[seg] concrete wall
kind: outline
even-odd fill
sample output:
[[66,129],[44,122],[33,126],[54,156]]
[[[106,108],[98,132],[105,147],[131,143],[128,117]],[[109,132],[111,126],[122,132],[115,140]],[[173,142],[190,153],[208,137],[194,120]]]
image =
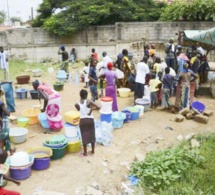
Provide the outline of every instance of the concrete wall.
[[[159,56],[164,57],[165,55],[163,49],[165,44],[168,42],[169,38],[173,38],[177,44],[178,33],[179,31],[188,30],[205,30],[215,26],[215,22],[134,22],[130,23],[116,23],[115,25],[91,27],[81,32],[76,33],[70,36],[60,37],[49,33],[40,28],[12,29],[0,32],[0,44],[4,46],[8,50],[10,54],[16,57],[21,57],[26,56],[29,60],[39,61],[44,58],[52,58],[54,61],[59,59],[57,52],[60,45],[64,44],[69,52],[73,47],[77,49],[79,59],[85,59],[89,57],[92,48],[95,48],[100,58],[102,58],[101,54],[103,51],[107,51],[108,55],[114,58],[120,52],[125,48],[134,54],[134,58],[138,60],[142,58],[143,50],[143,45],[146,43],[156,43],[156,51]],[[209,60],[215,61],[214,51],[209,54]]]

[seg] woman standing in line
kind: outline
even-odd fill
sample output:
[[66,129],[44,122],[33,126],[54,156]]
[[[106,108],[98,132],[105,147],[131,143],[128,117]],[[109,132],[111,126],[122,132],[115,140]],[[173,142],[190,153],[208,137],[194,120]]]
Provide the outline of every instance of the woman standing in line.
[[112,111],[118,111],[117,101],[117,97],[116,97],[117,95],[115,82],[117,81],[117,75],[115,71],[113,71],[113,64],[112,62],[108,62],[107,66],[108,70],[104,72],[105,73],[98,78],[100,78],[105,77],[106,79],[107,85],[106,83],[105,94],[107,96],[109,96],[113,98]]

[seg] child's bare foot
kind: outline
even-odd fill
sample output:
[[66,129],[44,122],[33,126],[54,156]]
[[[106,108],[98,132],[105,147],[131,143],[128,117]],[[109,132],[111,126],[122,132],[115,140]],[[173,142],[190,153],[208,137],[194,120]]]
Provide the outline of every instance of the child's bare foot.
[[10,155],[13,155],[16,151],[16,147],[14,147],[14,148],[10,150]]

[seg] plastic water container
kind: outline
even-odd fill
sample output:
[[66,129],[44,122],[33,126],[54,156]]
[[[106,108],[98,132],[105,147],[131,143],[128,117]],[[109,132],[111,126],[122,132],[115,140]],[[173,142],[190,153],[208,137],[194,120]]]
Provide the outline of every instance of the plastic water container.
[[18,120],[18,125],[19,127],[23,127],[28,128],[29,124],[29,118],[21,117],[23,118],[18,118],[17,122]]
[[131,112],[128,110],[123,110],[122,112],[126,114],[126,118],[124,119],[124,123],[126,123],[130,122],[131,118]]
[[133,107],[139,108],[139,112],[140,110],[139,114],[139,118],[143,117],[144,113],[144,106],[140,105],[136,105]]
[[151,94],[150,86],[149,85],[145,85],[144,88],[144,96],[149,97],[150,100],[150,92]]
[[72,83],[72,74],[70,72],[69,77],[69,83]]
[[101,101],[101,107],[100,112],[103,114],[111,114],[112,112],[112,108],[113,98],[108,96],[105,96],[100,99]]
[[67,75],[65,71],[63,70],[59,70],[56,77],[57,77],[60,82],[62,82],[66,81]]
[[27,98],[28,90],[23,88],[19,88],[21,89],[15,89],[17,99],[22,99]]
[[129,110],[131,113],[131,120],[137,120],[139,117],[140,109],[136,107],[128,107],[124,110]]
[[38,118],[42,127],[46,129],[49,129],[50,128],[47,118],[46,113],[40,113],[38,116]]
[[75,138],[79,137],[78,132],[79,131],[78,128],[80,127],[72,125],[68,123],[66,123],[64,124],[65,134],[67,138]]
[[79,85],[80,80],[79,82],[79,76],[77,72],[75,75],[75,84],[78,85]]
[[126,114],[122,112],[120,112],[116,111],[118,112],[113,112],[112,115],[112,124],[114,128],[121,128],[123,125],[125,117],[126,119]]
[[110,123],[112,119],[111,120],[112,116],[112,113],[108,114],[105,114],[101,113],[100,116],[100,120],[105,122]]

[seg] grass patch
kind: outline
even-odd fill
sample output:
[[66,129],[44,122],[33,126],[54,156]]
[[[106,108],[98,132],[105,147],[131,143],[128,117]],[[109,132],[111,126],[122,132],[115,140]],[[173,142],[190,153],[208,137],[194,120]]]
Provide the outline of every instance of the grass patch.
[[[48,73],[48,68],[51,67],[52,67],[57,70],[60,70],[60,65],[59,63],[53,64],[52,62],[44,63],[34,62],[30,62],[22,60],[15,59],[11,59],[9,62],[9,65],[10,77],[12,81],[16,81],[16,77],[18,76],[27,75],[32,75],[32,70],[37,69],[41,69],[42,73]],[[78,62],[76,63],[71,65],[70,63],[69,67],[71,71],[73,71],[77,70],[81,67],[84,67],[84,65],[82,62]]]
[[149,154],[144,162],[134,162],[132,166],[130,174],[136,175],[141,180],[138,191],[143,190],[145,194],[149,194],[156,193],[160,195],[202,195],[200,194],[215,195],[215,134],[211,134],[209,135],[198,135],[197,140],[201,143],[201,147],[198,149],[194,149],[190,148],[190,143],[186,142],[175,148]]

